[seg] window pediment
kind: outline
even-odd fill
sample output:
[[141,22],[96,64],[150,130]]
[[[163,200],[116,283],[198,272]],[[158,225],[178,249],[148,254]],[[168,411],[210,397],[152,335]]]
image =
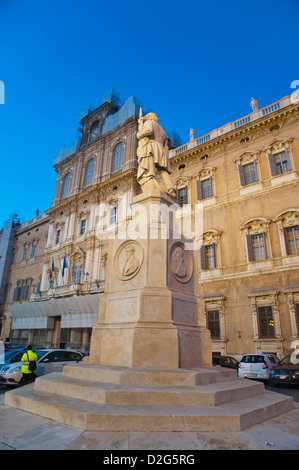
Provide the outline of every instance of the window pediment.
[[293,140],[293,138],[289,138],[285,139],[277,139],[272,142],[273,143],[263,149],[264,152],[268,152],[273,153],[282,151],[286,148],[290,148],[290,144]]
[[260,153],[260,151],[253,151],[251,152],[245,152],[243,153],[234,160],[234,164],[235,163],[238,165],[245,165],[253,162],[258,160],[258,156]]
[[289,227],[294,226],[299,224],[299,209],[290,209],[290,210],[280,213],[274,220],[274,222],[279,222],[281,223],[283,227]]
[[213,177],[215,173],[216,169],[215,167],[205,167],[195,174],[194,177],[197,179],[202,180]]
[[201,241],[203,246],[207,246],[215,244],[218,244],[219,241],[221,236],[222,232],[215,230],[211,230],[203,233],[199,238],[200,242]]
[[250,235],[260,234],[263,233],[267,232],[269,225],[271,221],[264,218],[255,218],[257,219],[252,219],[244,223],[240,228],[241,230]]
[[191,181],[191,178],[189,177],[180,177],[175,181],[175,185],[177,189],[180,189],[185,187],[189,185]]

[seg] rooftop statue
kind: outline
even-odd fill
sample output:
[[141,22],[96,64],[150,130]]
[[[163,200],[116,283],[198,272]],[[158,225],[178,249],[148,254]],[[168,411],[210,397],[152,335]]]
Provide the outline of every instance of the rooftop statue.
[[[137,176],[137,180],[141,186],[143,193],[154,188],[165,191],[171,196],[175,196],[176,192],[170,177],[168,142],[168,138],[163,128],[159,125],[157,116],[152,112],[142,117],[142,109],[140,108],[137,137],[139,139],[137,153],[139,166]],[[160,184],[161,178],[165,187]]]
[[251,106],[253,111],[256,111],[258,108],[258,101],[252,97],[251,99],[250,106]]

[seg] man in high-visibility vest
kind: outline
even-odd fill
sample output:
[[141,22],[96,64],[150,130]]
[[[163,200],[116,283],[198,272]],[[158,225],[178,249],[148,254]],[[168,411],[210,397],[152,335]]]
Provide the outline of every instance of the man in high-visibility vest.
[[29,370],[29,362],[32,361],[37,361],[37,355],[32,350],[32,346],[28,344],[27,349],[27,350],[23,355],[21,359],[22,363],[23,363],[22,370],[23,375],[20,381],[20,385],[25,385],[34,382],[37,376],[36,375],[33,371]]

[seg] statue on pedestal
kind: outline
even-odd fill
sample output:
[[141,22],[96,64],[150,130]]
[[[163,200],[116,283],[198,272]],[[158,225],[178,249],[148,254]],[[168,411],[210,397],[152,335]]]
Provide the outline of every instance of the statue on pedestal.
[[[170,177],[168,139],[164,129],[159,125],[157,116],[153,113],[149,113],[143,117],[142,114],[142,110],[140,107],[140,112],[138,124],[139,124],[137,135],[138,140],[139,140],[137,152],[139,166],[137,176],[137,180],[141,186],[143,192],[153,189],[158,189],[167,192],[170,196],[174,197],[176,196],[176,192]],[[165,188],[161,186],[158,179],[158,175],[160,175]]]

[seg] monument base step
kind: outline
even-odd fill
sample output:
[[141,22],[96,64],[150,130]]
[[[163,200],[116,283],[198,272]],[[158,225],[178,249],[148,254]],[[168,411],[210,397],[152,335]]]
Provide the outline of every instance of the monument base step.
[[[187,432],[206,431],[240,431],[293,409],[293,398],[264,390],[264,384],[245,379],[238,378],[235,371],[214,368],[186,371],[182,370],[170,371],[135,370],[123,368],[111,368],[91,365],[66,366],[63,373],[54,373],[38,378],[35,383],[6,393],[5,398],[6,405],[88,431],[127,431],[166,432],[183,431]],[[195,382],[207,380],[207,382],[199,385]],[[193,380],[193,386],[186,383]],[[113,377],[115,382],[106,380]],[[159,382],[147,384],[143,382]],[[93,378],[86,379],[86,375]]]

